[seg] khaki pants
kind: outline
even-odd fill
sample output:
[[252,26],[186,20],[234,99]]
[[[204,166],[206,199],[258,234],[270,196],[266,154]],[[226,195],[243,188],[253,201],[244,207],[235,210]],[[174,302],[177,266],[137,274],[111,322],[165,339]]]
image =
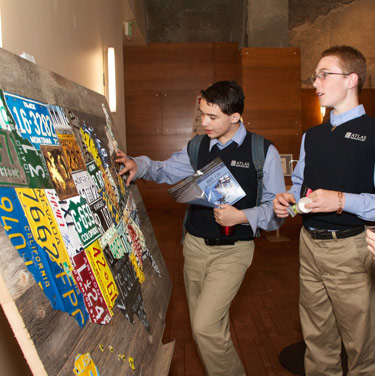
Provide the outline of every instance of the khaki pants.
[[254,241],[237,241],[235,245],[215,246],[207,246],[202,238],[195,237],[188,233],[184,242],[184,274],[185,286],[189,308],[193,337],[196,343],[207,374],[211,376],[244,376],[246,373],[232,342],[229,325],[229,308],[241,284],[246,272],[252,261],[254,250]]
[[374,264],[373,259],[366,246],[365,233],[345,239],[319,240],[313,239],[303,227],[300,236],[300,315],[304,338],[307,346],[305,356],[305,368],[306,376],[335,376],[342,375],[340,356],[342,340],[348,355],[348,376],[366,376],[375,375],[375,317]]

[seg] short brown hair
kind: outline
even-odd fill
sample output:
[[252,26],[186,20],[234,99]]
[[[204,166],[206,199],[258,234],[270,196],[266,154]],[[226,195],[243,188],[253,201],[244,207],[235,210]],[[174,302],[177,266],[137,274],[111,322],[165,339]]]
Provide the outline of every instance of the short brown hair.
[[323,51],[322,53],[322,57],[331,56],[336,56],[339,60],[344,72],[351,73],[356,73],[358,77],[357,92],[360,93],[366,78],[366,60],[362,53],[353,47],[344,45],[339,46],[334,46]]
[[206,100],[208,104],[214,104],[218,105],[220,109],[224,114],[231,115],[235,113],[242,115],[244,108],[244,101],[245,97],[242,88],[234,81],[220,81],[213,84],[206,89],[201,91],[202,98]]

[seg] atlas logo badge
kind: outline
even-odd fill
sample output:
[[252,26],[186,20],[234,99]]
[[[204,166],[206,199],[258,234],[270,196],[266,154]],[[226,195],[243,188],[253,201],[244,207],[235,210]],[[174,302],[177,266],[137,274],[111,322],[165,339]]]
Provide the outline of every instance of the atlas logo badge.
[[363,142],[366,141],[366,136],[358,135],[360,134],[355,134],[351,132],[347,132],[345,135],[345,138],[348,138],[354,140]]
[[244,168],[248,168],[250,167],[250,163],[249,162],[245,162],[232,160],[231,162],[231,166],[235,167]]

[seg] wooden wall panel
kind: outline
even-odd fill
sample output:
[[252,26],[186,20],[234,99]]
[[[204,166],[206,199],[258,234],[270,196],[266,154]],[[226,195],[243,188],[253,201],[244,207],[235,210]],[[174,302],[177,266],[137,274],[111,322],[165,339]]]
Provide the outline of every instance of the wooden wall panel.
[[266,138],[272,142],[279,152],[281,154],[293,154],[293,159],[298,159],[299,155],[300,145],[302,137],[302,132],[293,128],[277,129],[267,129],[256,128],[250,130],[256,133],[261,134]]
[[[172,187],[166,183],[160,184],[151,181],[139,180],[137,182],[137,186],[140,191],[142,191],[142,197],[147,206],[147,210],[158,210],[160,215],[161,216],[166,215],[170,218],[175,218],[174,216],[175,210],[181,212],[182,208],[187,206],[187,205],[176,202],[168,192],[168,189]],[[181,234],[182,232],[182,225],[181,227]]]
[[196,97],[200,94],[200,90],[205,89],[211,84],[218,80],[239,80],[239,56],[238,43],[171,43],[167,44],[151,44],[146,46],[124,47],[125,102],[127,135],[127,151],[130,156],[147,155],[156,160],[163,160],[167,158],[174,152],[181,150],[187,143],[191,137],[195,112]]
[[315,92],[315,89],[302,89],[301,92],[302,114],[302,131],[304,132],[308,129],[321,123],[322,121],[322,115],[320,109],[320,105],[319,100]]
[[241,77],[240,66],[240,56],[239,47],[237,43],[227,42],[222,42],[218,43],[214,43],[214,73],[215,77],[214,81],[229,80],[233,80],[239,82]]
[[200,90],[180,90],[176,91],[166,91],[162,93],[162,111],[163,133],[168,135],[177,134],[186,134],[190,136],[192,132],[193,122],[195,111],[195,105],[197,96],[200,94]]
[[156,43],[145,46],[124,47],[124,65],[125,91],[138,90],[179,90],[184,89],[191,90],[208,87],[214,80],[213,64],[214,60],[213,53],[213,45],[210,43],[180,43],[160,44]]
[[162,93],[159,91],[130,91],[125,95],[126,119],[126,131],[127,135],[150,135],[161,134],[163,129],[161,107],[162,109]]
[[185,146],[190,139],[190,134],[186,134],[182,135],[173,134],[171,135],[153,135],[149,136],[139,135],[127,135],[127,151],[130,156],[146,155],[155,160],[164,160],[168,158],[171,154],[180,150]]
[[362,89],[362,91],[359,98],[360,102],[364,105],[366,112],[369,116],[375,117],[375,89]]
[[293,154],[293,159],[298,159],[302,131],[301,124],[301,92],[300,69],[300,53],[298,49],[286,48],[281,49],[267,48],[242,48],[241,53],[241,61],[242,83],[245,95],[245,108],[243,116],[245,126],[250,130],[263,135],[272,141],[281,154]]
[[124,50],[126,51],[125,64],[128,65],[132,63],[135,64],[149,64],[161,65],[167,63],[171,63],[175,65],[180,65],[184,63],[212,63],[213,55],[213,43],[151,43],[145,46],[126,46]]
[[301,92],[300,69],[300,53],[299,49],[289,48],[278,49],[274,48],[242,48],[241,53],[242,75],[242,85],[246,95],[244,117],[246,124],[249,129],[256,128],[292,128],[301,129]]

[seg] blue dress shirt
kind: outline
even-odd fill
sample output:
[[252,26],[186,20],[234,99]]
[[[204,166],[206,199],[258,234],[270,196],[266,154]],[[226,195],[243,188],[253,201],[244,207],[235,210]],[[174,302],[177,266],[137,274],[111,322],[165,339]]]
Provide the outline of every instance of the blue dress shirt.
[[[285,186],[281,163],[279,154],[275,147],[271,144],[268,149],[263,168],[263,194],[262,201],[260,206],[246,209],[243,210],[254,233],[258,227],[268,231],[278,229],[284,221],[274,215],[272,202],[276,194],[285,191]],[[174,184],[193,174],[194,172],[189,159],[186,146],[183,150],[175,153],[167,160],[163,161],[153,161],[146,156],[142,156],[131,158],[137,163],[137,171],[135,178],[141,178],[159,183],[163,183]],[[223,144],[216,139],[211,139],[209,147],[211,149],[215,144],[222,150],[233,142],[240,146],[243,142],[247,134],[246,127],[241,123],[239,128],[231,140]]]
[[[356,215],[360,218],[367,221],[375,221],[375,194],[365,193],[360,194],[344,193],[345,199],[344,210],[349,213]],[[303,181],[305,162],[305,151],[304,147],[305,139],[305,135],[304,133],[301,144],[299,160],[292,174],[292,181],[293,185],[289,192],[293,194],[296,200],[298,201],[300,197],[300,192]],[[362,104],[348,111],[339,115],[335,115],[333,109],[330,113],[330,121],[332,125],[339,126],[342,124],[361,116],[365,114],[365,110]],[[374,183],[375,181],[375,170],[374,172]]]

